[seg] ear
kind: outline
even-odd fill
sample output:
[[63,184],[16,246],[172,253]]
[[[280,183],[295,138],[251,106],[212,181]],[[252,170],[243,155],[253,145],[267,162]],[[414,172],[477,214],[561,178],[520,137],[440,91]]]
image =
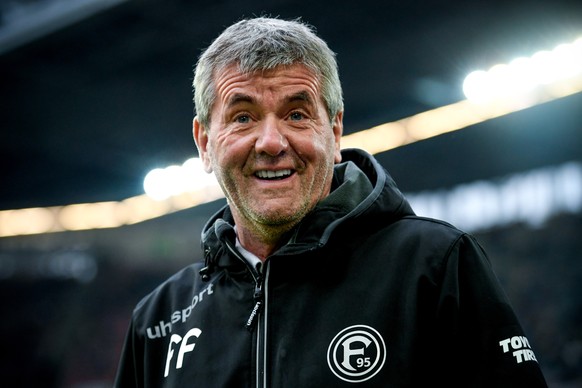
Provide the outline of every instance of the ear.
[[203,163],[204,168],[207,173],[212,173],[212,167],[210,161],[209,151],[208,146],[208,134],[206,128],[204,128],[196,116],[193,121],[193,135],[199,154],[200,158]]
[[336,115],[332,123],[332,128],[334,136],[335,142],[335,150],[334,155],[335,163],[340,163],[342,159],[341,152],[341,147],[340,143],[343,132],[343,111],[339,111]]

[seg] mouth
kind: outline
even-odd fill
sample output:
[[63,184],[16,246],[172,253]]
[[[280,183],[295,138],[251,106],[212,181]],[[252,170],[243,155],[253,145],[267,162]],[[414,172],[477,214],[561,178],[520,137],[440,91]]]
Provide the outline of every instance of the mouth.
[[284,179],[292,175],[293,171],[290,169],[282,169],[284,170],[279,170],[275,171],[271,170],[261,170],[257,171],[254,175],[258,178],[264,180],[279,180]]

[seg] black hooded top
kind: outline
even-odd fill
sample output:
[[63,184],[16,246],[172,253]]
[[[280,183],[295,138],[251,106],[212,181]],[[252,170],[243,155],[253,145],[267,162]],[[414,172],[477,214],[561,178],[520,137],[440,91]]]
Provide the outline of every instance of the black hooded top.
[[335,167],[332,191],[286,238],[286,242],[263,263],[262,268],[252,268],[236,249],[233,220],[228,205],[211,218],[203,230],[202,240],[205,262],[193,264],[170,278],[142,300],[134,310],[116,380],[117,387],[415,387],[546,387],[545,382],[531,346],[493,272],[485,253],[473,237],[444,222],[416,216],[388,173],[370,155],[358,150],[342,151],[343,162]]

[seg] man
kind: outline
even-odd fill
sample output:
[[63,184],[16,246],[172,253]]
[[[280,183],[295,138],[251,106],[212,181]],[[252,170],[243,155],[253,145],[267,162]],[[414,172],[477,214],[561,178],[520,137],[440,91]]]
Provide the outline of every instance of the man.
[[210,219],[202,234],[205,263],[191,265],[162,284],[135,307],[116,382],[117,387],[352,387],[356,385],[371,387],[546,387],[533,351],[494,275],[483,250],[472,237],[443,222],[417,217],[386,171],[370,155],[358,150],[340,151],[343,111],[342,93],[333,51],[302,22],[258,18],[240,21],[225,30],[201,56],[196,67],[194,84],[197,115],[193,124],[194,138],[206,170],[215,173],[229,204]]

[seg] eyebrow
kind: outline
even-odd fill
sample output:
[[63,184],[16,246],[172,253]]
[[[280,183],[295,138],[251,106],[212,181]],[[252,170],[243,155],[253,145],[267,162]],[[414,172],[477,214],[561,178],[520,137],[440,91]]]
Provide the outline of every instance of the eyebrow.
[[228,101],[227,106],[230,107],[242,102],[254,103],[255,99],[252,97],[246,94],[240,93],[235,93]]
[[[248,103],[252,104],[256,102],[255,98],[247,94],[241,93],[236,93],[230,97],[227,103],[227,107],[232,107],[240,103]],[[303,101],[309,104],[313,104],[313,100],[308,92],[304,91],[301,91],[290,95],[285,98],[285,103],[290,103],[298,101]]]
[[286,102],[288,103],[298,101],[302,101],[306,102],[310,104],[313,103],[311,96],[306,91],[302,91],[291,95],[286,98]]

